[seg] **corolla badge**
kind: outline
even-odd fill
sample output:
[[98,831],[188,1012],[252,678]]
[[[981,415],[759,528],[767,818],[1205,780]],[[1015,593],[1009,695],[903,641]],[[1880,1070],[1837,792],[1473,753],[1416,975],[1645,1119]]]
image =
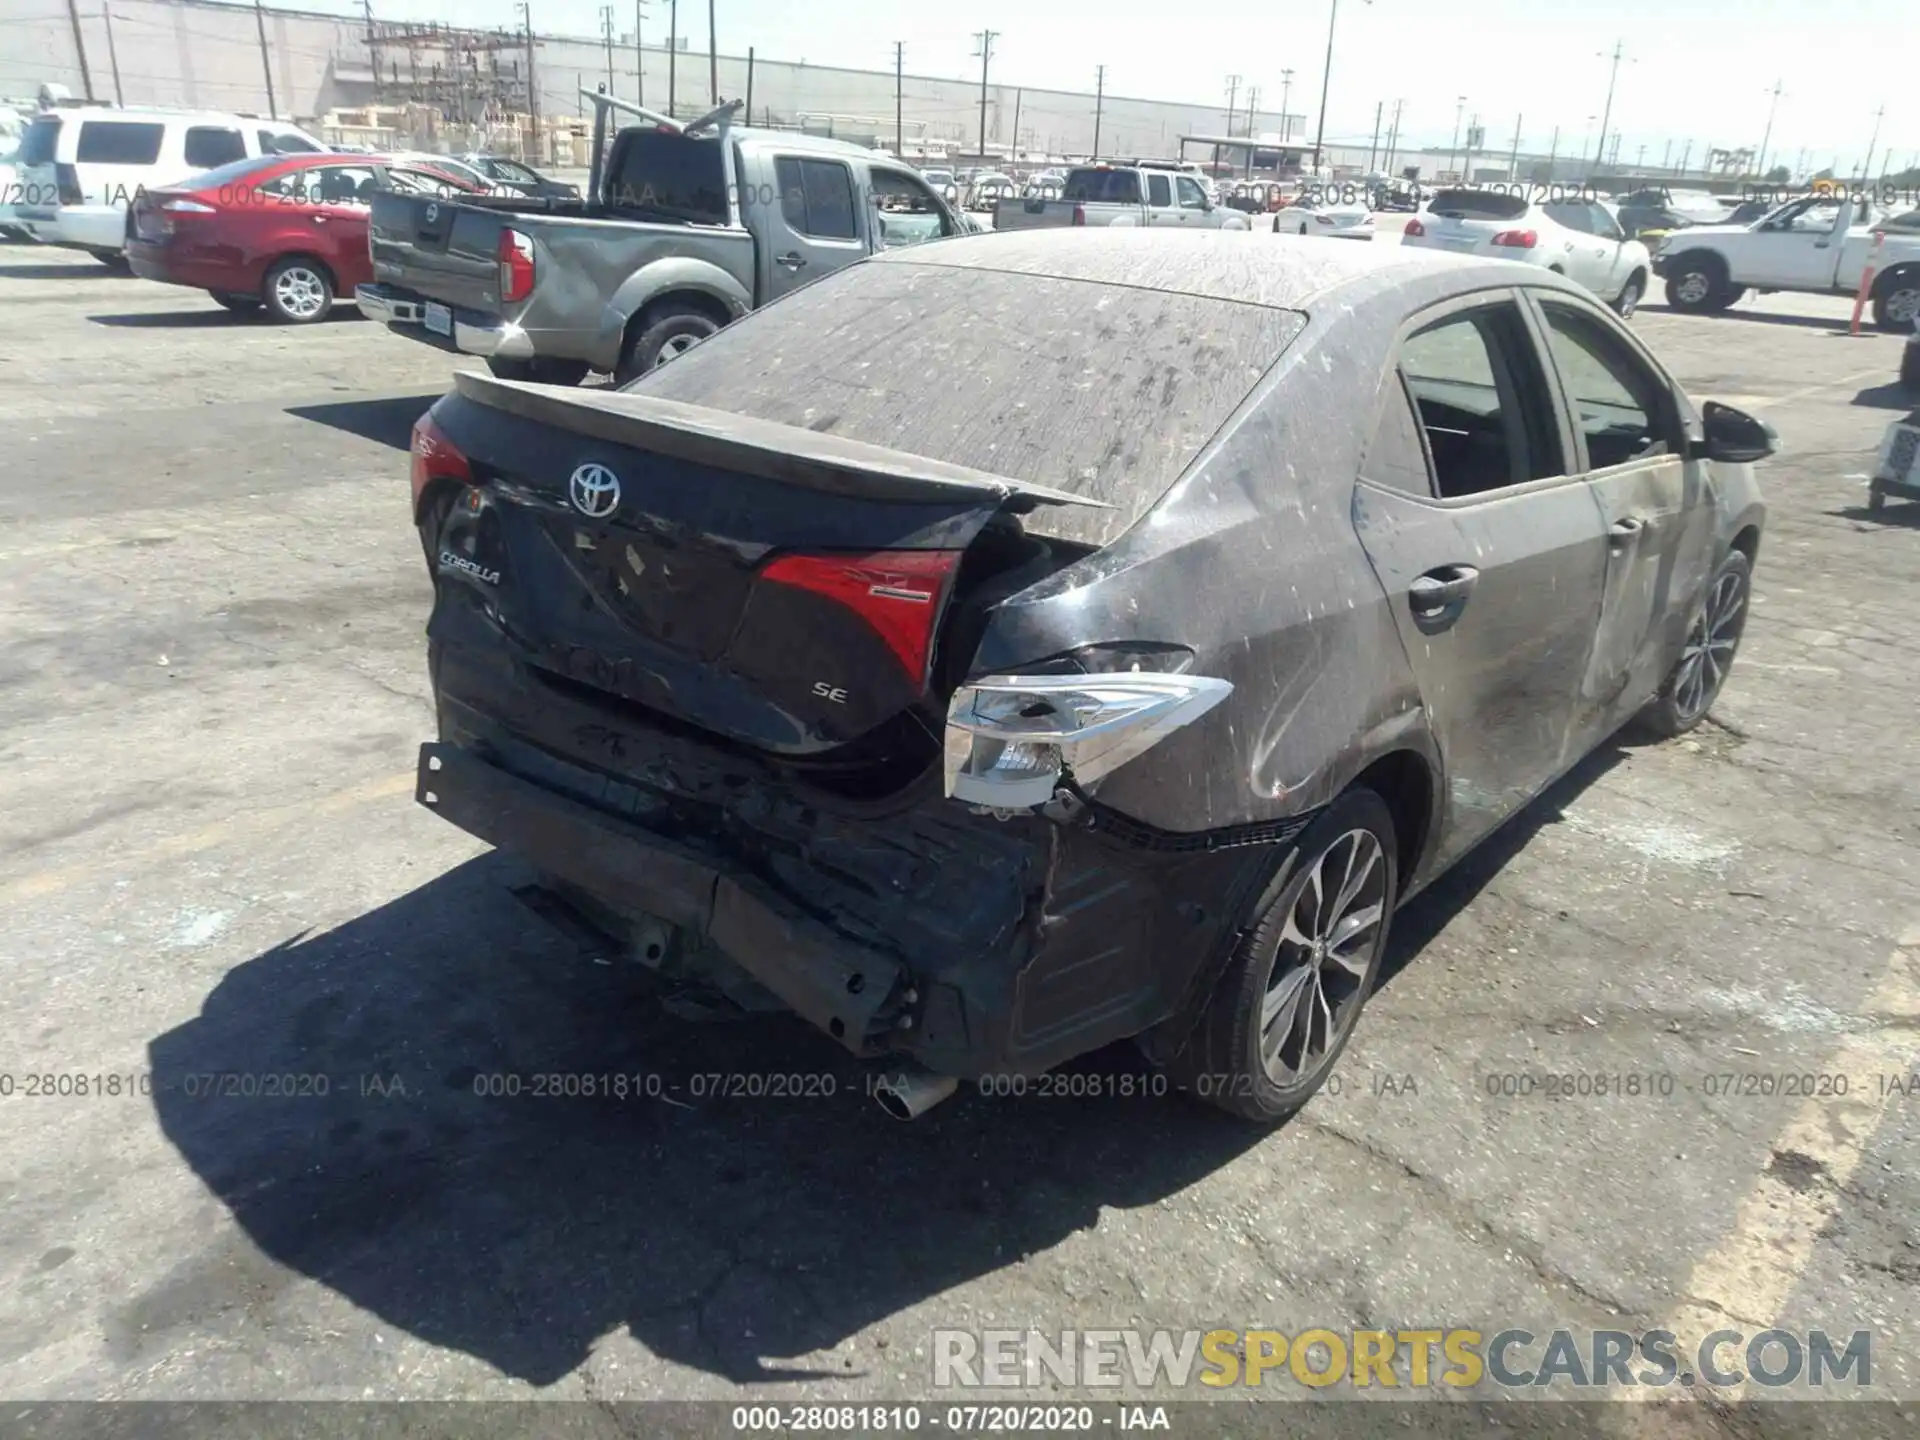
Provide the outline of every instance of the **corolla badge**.
[[578,511],[589,518],[603,518],[613,513],[620,503],[621,489],[618,477],[605,466],[595,463],[587,463],[576,468],[570,477],[569,494],[571,502]]

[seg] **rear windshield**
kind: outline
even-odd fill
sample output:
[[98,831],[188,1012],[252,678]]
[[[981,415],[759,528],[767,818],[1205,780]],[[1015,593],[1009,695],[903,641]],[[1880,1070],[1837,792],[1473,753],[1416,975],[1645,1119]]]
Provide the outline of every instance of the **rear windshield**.
[[1505,220],[1518,218],[1526,213],[1530,203],[1525,196],[1485,190],[1450,189],[1437,191],[1428,205],[1433,214],[1466,219]]
[[693,223],[726,224],[730,220],[721,142],[715,138],[692,137],[639,127],[621,134],[615,154],[619,169],[608,177],[605,204],[658,219],[681,220]]
[[47,116],[35,119],[27,128],[19,150],[18,163],[23,166],[38,166],[55,164],[61,121],[58,117]]
[[723,331],[634,384],[634,390],[858,440],[1107,501],[1113,512],[1050,507],[1029,521],[1050,533],[1105,543],[1150,509],[1299,332],[1306,318],[1297,312],[1149,289],[935,264],[865,263],[813,283]]
[[1063,191],[1062,199],[1078,202],[1133,204],[1141,203],[1139,177],[1136,171],[1093,168],[1077,168],[1069,172]]
[[165,132],[164,124],[90,120],[82,123],[76,150],[76,162],[83,163],[134,165],[150,165],[158,160]]

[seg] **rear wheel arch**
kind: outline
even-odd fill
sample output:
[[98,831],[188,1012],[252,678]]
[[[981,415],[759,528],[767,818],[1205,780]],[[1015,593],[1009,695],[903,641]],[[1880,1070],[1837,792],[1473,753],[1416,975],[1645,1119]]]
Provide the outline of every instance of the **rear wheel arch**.
[[1895,293],[1920,289],[1920,262],[1902,261],[1888,268],[1875,279],[1872,294],[1875,322],[1881,329],[1905,332],[1911,324],[1920,323],[1920,313],[1897,316],[1893,314],[1890,303]]
[[1757,563],[1757,556],[1760,540],[1760,530],[1757,525],[1749,524],[1740,530],[1734,537],[1729,549],[1741,552],[1747,559],[1750,566]]
[[1426,757],[1414,750],[1395,750],[1371,762],[1353,779],[1348,788],[1365,788],[1380,796],[1393,816],[1398,852],[1397,860],[1403,895],[1417,876],[1432,837],[1432,823],[1437,810],[1437,773]]
[[266,267],[267,272],[283,264],[294,261],[306,263],[315,269],[325,278],[337,298],[340,292],[338,277],[330,264],[318,255],[310,252],[290,251],[276,256]]

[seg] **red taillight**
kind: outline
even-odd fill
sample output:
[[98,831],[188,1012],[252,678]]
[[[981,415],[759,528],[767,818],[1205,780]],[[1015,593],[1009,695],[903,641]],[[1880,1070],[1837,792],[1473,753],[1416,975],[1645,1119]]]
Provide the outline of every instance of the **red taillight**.
[[1528,249],[1534,248],[1538,242],[1537,232],[1530,230],[1509,230],[1497,233],[1492,237],[1491,244],[1502,247]]
[[1072,226],[1085,226],[1086,220],[1085,205],[1076,204],[1072,214]]
[[523,233],[510,229],[503,229],[499,236],[498,247],[500,303],[513,303],[527,299],[534,286],[534,253],[532,241]]
[[436,480],[449,479],[471,484],[473,477],[469,461],[447,438],[433,421],[430,413],[421,416],[412,429],[410,452],[411,491],[416,523],[420,518],[420,503],[429,485]]
[[1403,235],[1413,237],[1420,237],[1426,235],[1426,230],[1423,224],[1416,219],[1411,219],[1405,224]]
[[799,588],[834,600],[859,614],[887,645],[916,684],[925,685],[937,618],[963,551],[892,551],[866,554],[793,554],[776,558],[761,570],[762,579]]

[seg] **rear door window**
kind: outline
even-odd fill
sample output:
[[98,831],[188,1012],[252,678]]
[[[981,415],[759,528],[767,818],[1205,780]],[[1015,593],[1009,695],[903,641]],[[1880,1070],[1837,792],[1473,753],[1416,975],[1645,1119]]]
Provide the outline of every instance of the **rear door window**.
[[209,170],[247,157],[244,138],[238,129],[203,126],[188,127],[185,135],[184,158],[186,164],[195,171]]
[[120,165],[150,165],[158,162],[165,134],[164,124],[117,121],[89,120],[82,123],[76,149],[75,162]]
[[1451,315],[1415,332],[1401,346],[1401,368],[1416,405],[1432,459],[1436,487],[1443,498],[1470,496],[1565,473],[1553,400],[1537,352],[1516,305],[1508,302]]
[[776,160],[776,178],[780,188],[783,217],[795,232],[816,238],[855,239],[857,234],[851,172],[845,164],[835,161],[781,157]]
[[1579,201],[1546,202],[1541,208],[1546,217],[1564,227],[1582,233],[1593,233],[1593,220],[1586,204]]
[[1170,207],[1172,202],[1170,178],[1163,174],[1149,174],[1148,179],[1148,204],[1154,207]]

